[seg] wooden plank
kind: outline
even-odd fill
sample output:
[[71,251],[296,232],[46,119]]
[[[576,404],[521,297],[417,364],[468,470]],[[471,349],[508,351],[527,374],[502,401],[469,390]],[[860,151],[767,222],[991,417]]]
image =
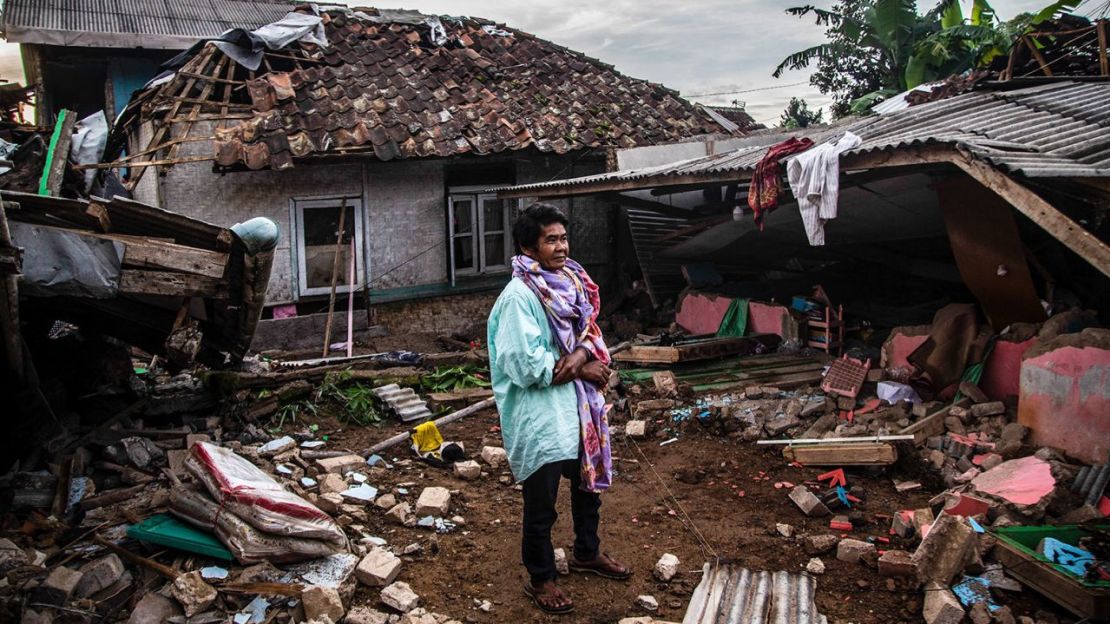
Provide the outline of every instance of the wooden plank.
[[110,226],[110,221],[102,207],[92,202],[48,196],[43,196],[15,191],[3,190],[2,194],[11,209],[13,201],[20,209],[9,214],[9,218],[17,221],[77,227],[105,233]]
[[124,241],[125,249],[123,264],[158,269],[175,270],[217,279],[222,278],[229,259],[229,254],[190,247],[173,243],[155,242],[143,242],[132,240]]
[[770,335],[757,335],[744,337],[711,339],[689,344],[681,344],[670,346],[633,346],[615,356],[615,360],[624,362],[669,364],[719,358],[751,352],[761,343],[770,346],[772,341],[776,346],[778,337]]
[[965,397],[952,405],[945,406],[938,410],[928,415],[907,427],[896,433],[900,435],[915,435],[915,445],[923,444],[928,437],[944,434],[944,426],[943,422],[951,407],[956,406],[965,408],[969,407],[971,403],[970,399]]
[[188,297],[227,298],[227,285],[223,280],[197,275],[159,271],[135,270],[123,269],[120,274],[119,291],[124,294],[138,294]]
[[897,461],[897,450],[892,444],[880,442],[821,444],[790,446],[783,449],[783,455],[787,460],[809,466],[889,465]]
[[76,111],[62,110],[51,140],[48,152],[48,162],[44,163],[44,169],[40,183],[40,195],[57,196],[60,191],[68,161],[73,131],[77,121]]
[[998,562],[1005,566],[1008,574],[1025,585],[1041,593],[1080,617],[1100,621],[1110,618],[1110,589],[1103,587],[1087,587],[1077,580],[1056,571],[1051,563],[1034,558],[1005,541],[999,541],[993,552]]

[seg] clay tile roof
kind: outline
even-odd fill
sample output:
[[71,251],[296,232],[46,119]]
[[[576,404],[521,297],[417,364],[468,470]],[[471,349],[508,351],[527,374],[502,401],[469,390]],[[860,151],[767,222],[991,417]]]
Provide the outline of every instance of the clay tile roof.
[[[228,166],[235,155],[239,166],[282,168],[292,165],[291,149],[298,159],[340,153],[372,154],[382,160],[450,156],[465,153],[483,154],[529,148],[558,153],[585,148],[624,147],[677,141],[700,135],[729,133],[709,115],[661,85],[623,75],[605,63],[518,30],[476,18],[441,18],[448,39],[441,45],[431,42],[431,30],[425,23],[375,23],[338,11],[323,13],[329,47],[323,50],[295,42],[296,49],[278,52],[302,58],[301,62],[278,64],[246,83],[250,118],[238,120],[240,130],[215,137],[212,151],[219,165]],[[213,88],[207,98],[218,108],[223,90]],[[150,108],[145,115],[157,115],[159,108]]]

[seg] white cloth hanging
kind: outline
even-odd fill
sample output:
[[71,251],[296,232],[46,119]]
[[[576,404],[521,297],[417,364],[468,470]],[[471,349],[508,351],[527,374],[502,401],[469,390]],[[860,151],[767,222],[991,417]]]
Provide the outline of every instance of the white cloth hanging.
[[787,164],[787,177],[799,207],[808,239],[811,245],[820,246],[825,244],[824,226],[826,221],[837,217],[839,186],[839,158],[841,153],[859,146],[863,142],[860,137],[851,132],[846,132],[837,141],[824,143],[792,157]]

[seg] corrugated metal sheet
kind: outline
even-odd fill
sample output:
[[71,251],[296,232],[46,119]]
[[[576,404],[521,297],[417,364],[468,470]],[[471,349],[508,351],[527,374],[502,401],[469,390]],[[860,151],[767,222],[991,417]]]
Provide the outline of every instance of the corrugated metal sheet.
[[229,29],[241,27],[253,29],[278,20],[294,7],[291,3],[255,1],[224,0],[4,0],[3,19],[6,36],[10,42],[119,47],[187,48],[198,39],[217,36]]
[[514,187],[513,191],[525,191],[539,195],[559,189],[572,192],[574,186],[594,186],[598,183],[642,182],[644,188],[667,185],[669,180],[691,175],[750,172],[762,158],[768,146],[791,136],[808,136],[818,143],[839,136],[848,129],[864,139],[859,148],[845,152],[844,156],[916,146],[939,144],[956,146],[1003,170],[1032,178],[1061,177],[1110,177],[1110,83],[1061,82],[1007,91],[977,91],[909,108],[879,117],[870,117],[841,125],[796,132],[767,134],[765,143],[717,155],[703,157],[655,167]]
[[816,581],[807,574],[793,574],[783,571],[772,573],[765,571],[753,571],[739,566],[706,564],[703,568],[703,578],[693,594],[682,624],[826,624],[827,618],[818,613],[814,600]]

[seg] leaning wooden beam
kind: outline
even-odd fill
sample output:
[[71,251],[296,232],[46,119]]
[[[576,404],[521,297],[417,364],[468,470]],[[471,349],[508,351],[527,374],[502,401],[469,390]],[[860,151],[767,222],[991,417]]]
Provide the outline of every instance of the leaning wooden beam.
[[116,242],[124,245],[123,265],[145,269],[157,269],[183,272],[216,279],[223,278],[229,259],[229,254],[225,252],[212,251],[174,243],[170,240],[118,234],[101,234],[66,228],[44,226],[44,229],[65,232],[83,237]]
[[39,186],[39,194],[55,196],[59,194],[63,180],[68,160],[73,131],[76,121],[76,112],[62,109],[59,114],[49,145]]
[[45,197],[40,195],[6,190],[0,192],[10,207],[13,201],[20,207],[19,213],[11,215],[13,220],[52,225],[60,224],[80,227],[107,233],[111,228],[110,219],[102,203],[54,197]]
[[227,286],[223,280],[189,274],[160,271],[132,270],[125,269],[120,272],[119,292],[123,294],[138,294],[164,296],[220,298],[227,298]]

